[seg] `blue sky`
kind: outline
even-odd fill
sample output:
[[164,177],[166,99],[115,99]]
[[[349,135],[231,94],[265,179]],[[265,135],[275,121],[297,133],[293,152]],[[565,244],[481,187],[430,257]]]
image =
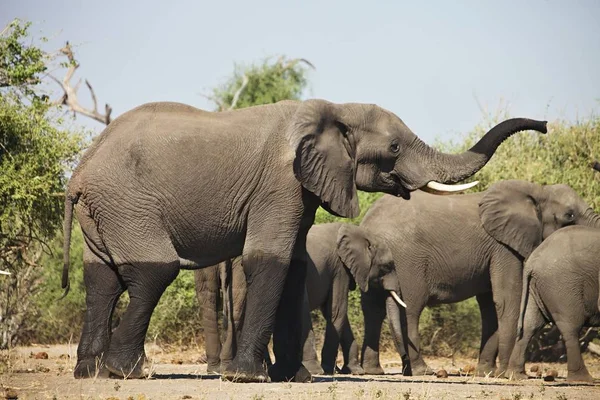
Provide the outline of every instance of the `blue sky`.
[[[116,116],[142,103],[162,100],[179,101],[210,110],[211,104],[200,94],[221,83],[232,72],[234,63],[257,62],[267,56],[282,54],[307,58],[318,70],[310,72],[310,96],[337,102],[358,102],[375,103],[398,114],[415,133],[431,144],[436,137],[448,139],[471,129],[482,120],[481,106],[494,112],[503,100],[511,115],[553,120],[586,118],[600,107],[600,1],[518,0],[496,1],[342,1],[310,0],[198,1],[116,0],[90,1],[2,0],[0,7],[0,24],[4,25],[16,16],[34,22],[32,32],[52,37],[47,49],[59,49],[67,39],[75,45],[76,56],[81,65],[77,75],[90,79],[100,102],[110,102]],[[100,131],[102,125],[78,116],[79,123]],[[80,95],[83,103],[91,104],[83,86]]]

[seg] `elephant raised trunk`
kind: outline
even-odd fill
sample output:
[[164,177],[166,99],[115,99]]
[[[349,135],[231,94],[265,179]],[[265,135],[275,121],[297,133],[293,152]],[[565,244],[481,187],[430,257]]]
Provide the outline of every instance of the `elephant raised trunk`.
[[471,176],[483,167],[490,159],[500,144],[509,137],[518,132],[528,130],[534,130],[543,133],[547,133],[546,121],[540,121],[523,118],[513,118],[500,123],[487,132],[475,145],[465,152],[460,154],[450,154],[442,153],[428,146],[419,139],[416,140],[415,146],[423,146],[425,149],[425,153],[431,161],[433,175],[430,177],[430,181],[436,181],[449,184],[461,181]]

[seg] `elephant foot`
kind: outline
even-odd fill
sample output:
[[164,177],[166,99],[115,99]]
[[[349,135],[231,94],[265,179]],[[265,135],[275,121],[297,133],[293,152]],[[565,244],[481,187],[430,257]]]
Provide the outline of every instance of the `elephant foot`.
[[323,370],[323,374],[326,375],[334,375],[335,373],[336,367],[335,363],[334,365],[330,365],[323,363],[322,362],[321,366]]
[[375,365],[364,365],[363,363],[362,367],[364,372],[364,374],[371,375],[384,375],[385,373],[383,369],[379,364]]
[[[419,363],[415,364],[417,365],[411,365],[410,371],[411,371],[410,375],[406,374],[403,375],[410,376],[423,376],[432,375],[435,373],[428,365],[423,362]],[[405,369],[403,368],[403,370],[407,370]]]
[[312,382],[312,375],[304,365],[300,364],[300,368],[294,368],[287,365],[282,365],[282,363],[276,363],[269,368],[269,375],[272,382],[287,382],[308,383]]
[[498,377],[500,376],[496,376],[496,368],[495,366],[485,365],[478,365],[476,368],[475,372],[475,376],[482,377],[489,377],[487,376],[494,377]]
[[207,374],[213,374],[217,375],[222,373],[222,366],[220,363],[214,364],[215,363],[211,363],[207,364]]
[[125,357],[121,355],[115,355],[111,353],[107,357],[105,364],[106,368],[114,375],[121,378],[130,379],[140,379],[149,377],[151,374],[151,369],[147,358],[144,352],[143,352],[131,357]]
[[519,371],[515,369],[508,369],[502,374],[504,378],[506,378],[510,380],[524,380],[529,379],[529,376],[525,373],[523,371]]
[[571,372],[569,371],[567,374],[567,378],[566,380],[570,382],[594,382],[594,378],[591,376],[587,370],[583,370],[585,371]]
[[303,361],[302,363],[307,370],[313,375],[320,375],[324,374],[324,370],[323,369],[317,360],[312,360],[308,361]]
[[266,371],[261,362],[250,360],[240,360],[236,358],[222,371],[222,378],[231,382],[250,383],[257,383],[268,382],[269,378]]
[[353,363],[352,364],[344,365],[340,371],[341,374],[362,375],[366,374],[364,370],[360,365]]
[[108,369],[104,366],[101,360],[101,357],[93,357],[95,358],[88,359],[78,360],[74,370],[74,379],[99,378],[108,378],[110,373]]

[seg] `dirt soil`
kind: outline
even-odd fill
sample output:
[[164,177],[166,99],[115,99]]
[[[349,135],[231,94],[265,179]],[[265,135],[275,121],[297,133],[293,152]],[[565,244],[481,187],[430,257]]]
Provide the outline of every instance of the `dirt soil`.
[[[150,379],[132,380],[102,378],[75,380],[72,375],[76,352],[76,345],[47,346],[21,347],[0,353],[0,399],[17,395],[19,399],[100,399],[104,400],[191,399],[394,399],[404,400],[421,399],[498,399],[523,400],[527,399],[588,400],[600,399],[600,379],[593,384],[568,384],[565,379],[566,373],[566,364],[538,364],[541,370],[554,369],[558,372],[558,378],[552,382],[547,382],[530,372],[531,378],[526,381],[512,382],[502,379],[472,377],[465,373],[475,364],[475,360],[441,358],[427,359],[430,366],[436,370],[444,368],[449,374],[448,378],[426,377],[402,377],[398,357],[391,354],[382,361],[387,374],[382,376],[315,376],[312,384],[283,383],[244,384],[224,381],[218,376],[206,374],[206,364],[199,363],[200,351],[188,351],[168,352],[154,345],[146,347],[148,355],[153,361],[154,374]],[[592,375],[600,378],[600,361],[588,355],[586,362]]]

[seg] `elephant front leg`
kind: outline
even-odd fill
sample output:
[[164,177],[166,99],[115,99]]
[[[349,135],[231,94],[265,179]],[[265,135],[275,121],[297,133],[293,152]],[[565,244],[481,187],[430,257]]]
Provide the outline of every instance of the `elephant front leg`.
[[304,343],[303,348],[303,352],[302,363],[309,372],[314,375],[320,375],[324,372],[317,358],[315,343],[315,338],[313,330],[307,293],[305,289],[303,302],[302,321],[302,338]]
[[303,343],[302,338],[302,317],[307,265],[306,264],[306,236],[311,224],[307,225],[298,234],[289,270],[277,312],[275,328],[273,335],[273,348],[275,355],[275,362],[268,371],[272,381],[284,381],[307,382],[312,380],[311,374],[302,364]]
[[372,290],[367,293],[361,291],[361,305],[364,321],[364,337],[361,354],[361,365],[365,373],[371,375],[383,375],[384,371],[380,364],[379,351],[379,344],[382,325],[386,315],[385,302],[385,294]]
[[491,267],[492,290],[498,321],[498,367],[496,371],[496,377],[502,377],[507,370],[510,357],[516,340],[517,326],[519,316],[522,286],[522,262],[512,255],[510,258],[497,261]]
[[119,280],[115,271],[92,253],[85,244],[84,253],[84,278],[86,289],[86,308],[83,328],[77,351],[77,363],[74,370],[74,378],[92,378],[98,376],[108,376],[108,370],[104,368],[103,356],[109,347],[111,332],[111,321],[113,312],[118,299],[125,289]]
[[272,252],[266,253],[260,250],[248,249],[244,254],[242,262],[246,277],[247,285],[246,303],[244,321],[241,332],[239,345],[232,361],[222,373],[222,378],[236,382],[266,382],[269,378],[263,365],[263,361],[275,322],[275,318],[289,267],[289,261],[285,258]]
[[496,359],[498,352],[498,320],[492,294],[493,293],[489,292],[476,296],[480,311],[482,323],[482,329],[480,351],[478,365],[476,371],[477,376],[486,376],[495,374],[496,368]]
[[342,349],[344,361],[344,365],[340,373],[345,374],[362,375],[365,373],[359,362],[358,355],[358,344],[354,336],[349,322],[346,317],[347,322],[342,329],[340,341]]

